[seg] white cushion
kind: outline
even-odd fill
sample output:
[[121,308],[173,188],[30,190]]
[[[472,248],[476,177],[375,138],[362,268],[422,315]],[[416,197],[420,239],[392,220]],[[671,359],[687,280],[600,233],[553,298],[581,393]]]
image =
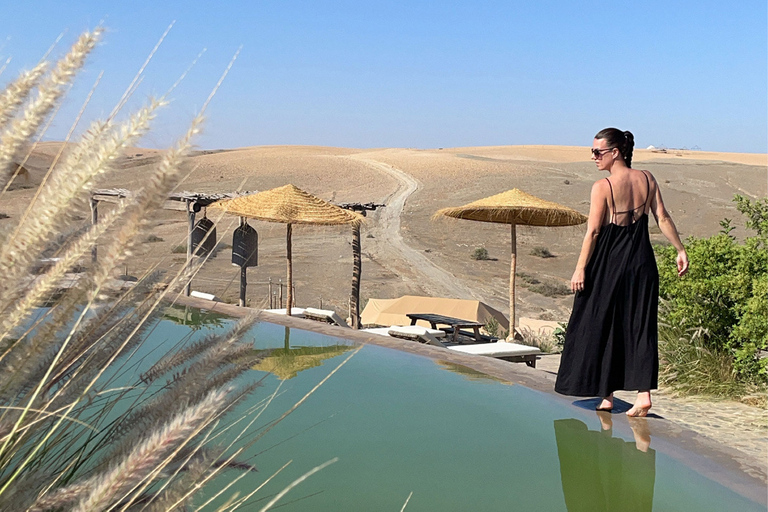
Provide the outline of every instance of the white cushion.
[[220,301],[220,299],[214,295],[212,294],[207,293],[194,290],[190,292],[190,296],[207,300],[212,301]]
[[[303,318],[304,314],[304,308],[293,307],[291,310],[291,315],[295,317]],[[268,309],[262,310],[269,313],[279,314],[286,315],[286,311],[285,307],[280,309]]]
[[428,328],[416,325],[409,325],[407,326],[392,326],[388,329],[397,333],[405,334],[420,335],[429,334],[437,338],[445,337],[446,334],[444,330]]
[[315,319],[319,319],[328,320],[335,324],[339,326],[350,327],[334,310],[325,310],[313,308],[304,308],[304,316],[309,317]]
[[448,346],[449,349],[470,354],[494,357],[525,356],[528,355],[536,355],[541,353],[540,349],[535,347],[500,341],[501,342],[477,344]]

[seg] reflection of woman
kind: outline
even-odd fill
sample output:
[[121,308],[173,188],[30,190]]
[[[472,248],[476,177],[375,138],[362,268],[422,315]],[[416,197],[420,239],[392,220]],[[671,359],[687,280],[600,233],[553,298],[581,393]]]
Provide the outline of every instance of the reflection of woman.
[[564,499],[569,512],[631,511],[648,512],[652,510],[655,480],[655,450],[649,448],[636,439],[635,443],[612,437],[610,427],[602,432],[589,430],[583,422],[575,419],[554,420],[555,431]]
[[635,405],[626,413],[631,416],[645,416],[651,407],[650,390],[657,387],[658,367],[657,324],[658,290],[658,272],[648,233],[648,211],[652,212],[662,232],[678,251],[677,263],[679,276],[685,274],[688,268],[688,258],[673,222],[664,206],[658,184],[650,172],[630,168],[635,138],[631,133],[609,128],[599,132],[594,139],[592,153],[598,169],[610,172],[610,177],[597,181],[592,187],[587,231],[571,283],[572,290],[576,293],[571,318],[569,322],[555,390],[566,395],[604,397],[597,410],[612,410],[614,390],[638,390]]

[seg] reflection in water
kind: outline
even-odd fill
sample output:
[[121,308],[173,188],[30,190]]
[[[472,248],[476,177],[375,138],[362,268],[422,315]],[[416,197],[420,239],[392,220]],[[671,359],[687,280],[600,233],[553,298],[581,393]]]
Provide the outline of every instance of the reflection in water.
[[590,431],[584,423],[575,419],[554,420],[554,427],[559,457],[562,486],[568,512],[631,511],[652,511],[655,479],[655,450],[651,449],[649,432],[645,418],[636,418],[631,424],[635,437],[635,443],[612,437],[612,420],[609,413],[598,413],[603,431]]
[[231,319],[224,315],[210,311],[193,308],[187,306],[173,305],[166,308],[163,313],[163,319],[171,321],[180,325],[185,325],[190,327],[193,331],[201,329],[203,326],[208,327],[222,327],[226,321]]
[[501,379],[473,369],[466,366],[442,360],[435,360],[435,363],[440,367],[444,369],[460,375],[471,381],[492,382],[496,382],[504,384],[510,384],[510,383]]
[[266,351],[262,360],[251,368],[255,370],[270,372],[281,380],[287,380],[293,378],[301,371],[319,366],[326,360],[338,356],[354,347],[347,345],[309,346],[290,348],[290,329],[285,326],[284,343],[284,348]]

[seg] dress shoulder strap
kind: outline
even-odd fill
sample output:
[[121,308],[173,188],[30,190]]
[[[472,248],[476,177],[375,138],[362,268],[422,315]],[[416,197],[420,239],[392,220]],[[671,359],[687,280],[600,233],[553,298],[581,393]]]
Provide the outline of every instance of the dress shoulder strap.
[[615,221],[614,220],[615,212],[615,203],[612,185],[609,179],[605,178],[609,185],[611,196],[611,222]]
[[650,197],[650,183],[649,179],[648,174],[646,171],[642,171],[646,179],[647,187],[647,191],[646,198],[643,204],[644,206],[644,210],[643,208],[644,213],[647,213],[646,210],[647,209],[648,201]]

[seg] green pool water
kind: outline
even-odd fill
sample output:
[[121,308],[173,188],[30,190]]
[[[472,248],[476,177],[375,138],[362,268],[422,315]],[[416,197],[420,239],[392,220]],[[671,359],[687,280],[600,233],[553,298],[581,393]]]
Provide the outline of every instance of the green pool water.
[[[270,498],[309,470],[337,457],[338,461],[308,478],[279,501],[274,510],[291,511],[399,511],[409,498],[406,511],[464,510],[493,511],[765,511],[763,506],[703,476],[696,470],[655,448],[653,439],[647,453],[638,450],[629,427],[602,430],[597,413],[575,407],[568,401],[518,385],[510,385],[425,358],[375,346],[364,346],[299,408],[255,443],[240,458],[258,467],[258,473],[249,473],[215,502],[219,504],[234,493],[247,494],[290,460],[289,466],[260,490],[243,510],[259,510]],[[253,427],[255,433],[285,412],[337,366],[356,347],[342,339],[261,323],[252,328],[256,348],[275,348],[278,355],[287,347],[306,361],[285,363],[308,368],[279,377],[256,370],[247,378],[265,378],[263,385],[241,407],[242,411],[267,397],[279,386],[280,391]],[[188,335],[190,327],[164,319],[153,332],[146,350]],[[190,340],[227,326],[219,320],[218,325],[197,327]],[[214,489],[239,475],[232,469],[214,482]],[[299,347],[316,347],[302,353]],[[330,347],[322,358],[323,347]]]

